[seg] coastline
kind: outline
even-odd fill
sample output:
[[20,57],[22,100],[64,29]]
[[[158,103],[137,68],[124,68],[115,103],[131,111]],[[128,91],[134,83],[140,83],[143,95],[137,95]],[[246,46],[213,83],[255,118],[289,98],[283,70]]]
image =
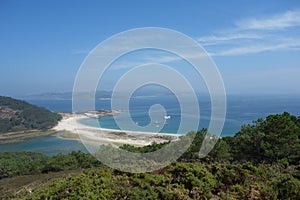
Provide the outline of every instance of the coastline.
[[81,120],[90,118],[91,117],[97,118],[114,115],[124,111],[114,110],[112,111],[91,111],[83,113],[78,114],[66,113],[60,113],[64,118],[51,130],[53,130],[61,134],[55,134],[59,137],[65,139],[74,139],[81,140],[85,142],[95,142],[101,144],[114,144],[118,146],[124,144],[128,144],[138,146],[142,146],[149,145],[153,143],[161,143],[165,142],[178,140],[181,135],[179,134],[155,133],[148,132],[130,131],[103,128],[90,126],[80,123]]

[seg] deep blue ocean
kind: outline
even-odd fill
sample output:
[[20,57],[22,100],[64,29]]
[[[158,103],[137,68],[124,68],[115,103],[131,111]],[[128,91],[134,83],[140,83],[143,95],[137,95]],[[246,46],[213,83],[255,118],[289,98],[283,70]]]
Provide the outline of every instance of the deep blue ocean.
[[[290,95],[291,96],[283,95],[275,95],[271,96],[261,95],[232,95],[227,97],[227,111],[225,124],[221,136],[232,136],[239,131],[242,125],[252,123],[252,121],[260,118],[264,118],[271,114],[289,112],[294,115],[299,116],[300,114],[300,96]],[[180,120],[180,106],[176,98],[172,96],[165,96],[161,97],[146,97],[132,98],[129,103],[129,112],[134,122],[142,127],[150,123],[150,119],[148,112],[151,105],[160,104],[166,109],[167,114],[172,117],[166,121],[169,123],[156,125],[162,126],[160,132],[169,133],[176,133]],[[0,145],[0,151],[35,151],[45,153],[49,155],[53,155],[59,152],[66,153],[76,150],[86,151],[84,147],[79,141],[62,139],[52,136],[43,136],[20,143]],[[48,109],[52,111],[63,112],[72,112],[72,100],[28,100],[28,102]],[[207,97],[199,97],[200,117],[199,129],[203,128],[207,128],[210,121],[210,99]],[[101,127],[106,128],[119,129],[115,121],[113,116],[101,118],[99,121]],[[95,107],[99,110],[107,110],[111,109],[110,100],[97,100]],[[93,126],[97,125],[94,120],[86,120],[81,122]],[[114,116],[120,120],[126,116],[124,113]]]

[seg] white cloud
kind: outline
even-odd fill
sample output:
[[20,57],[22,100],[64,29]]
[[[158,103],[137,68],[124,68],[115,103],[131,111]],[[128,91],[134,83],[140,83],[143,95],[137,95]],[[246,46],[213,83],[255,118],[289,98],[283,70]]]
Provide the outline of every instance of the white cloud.
[[[234,26],[228,29],[219,31],[214,34],[197,38],[196,39],[202,46],[207,46],[210,51],[208,55],[217,56],[229,56],[258,53],[267,51],[286,50],[299,50],[300,32],[300,9],[296,10],[291,10],[281,13],[262,18],[256,17],[241,19],[233,23]],[[144,34],[139,34],[135,36],[135,43],[133,44],[126,39],[128,38],[122,38],[107,47],[106,54],[114,53],[126,49],[135,48],[140,42],[142,45],[144,40],[155,41],[163,41],[165,35],[153,34],[153,36],[147,36]],[[159,54],[153,54],[155,55],[144,56],[128,62],[119,63],[112,68],[117,69],[129,68],[146,62],[167,63],[174,62],[183,59],[175,55]],[[82,50],[77,51],[73,51],[73,54],[88,54],[90,51]],[[191,55],[187,58],[195,58],[203,55]],[[294,28],[293,33],[286,30],[290,28]]]
[[[113,63],[111,67],[111,69],[115,70],[132,68],[141,65],[152,63],[156,63],[165,64],[173,62],[181,61],[184,59],[181,57],[170,53],[162,52],[155,52],[151,51],[153,52],[147,53],[146,51],[144,55],[140,54],[133,59],[125,59],[119,62]],[[207,54],[203,52],[202,54],[200,53],[194,54],[196,53],[191,53],[186,55],[186,59],[200,58],[205,57],[210,54],[207,53]]]
[[212,54],[215,56],[227,56],[240,55],[258,53],[268,51],[288,50],[300,50],[300,39],[291,39],[289,40],[284,40],[280,42],[276,42],[275,44],[255,44],[251,46],[247,46],[237,47],[230,48],[220,52]]
[[215,45],[219,44],[223,42],[229,42],[233,40],[248,39],[261,39],[265,36],[256,34],[248,33],[247,34],[241,33],[236,33],[234,34],[218,36],[213,35],[209,36],[199,37],[198,40],[202,45],[206,46],[211,45]]
[[[236,22],[234,27],[218,32],[218,34],[214,35],[199,37],[198,40],[203,46],[210,46],[210,55],[215,56],[230,56],[259,53],[267,51],[288,50],[299,50],[300,38],[298,35],[300,35],[300,10],[295,10],[293,11],[287,11],[283,13],[270,16],[262,19],[256,18],[250,18],[242,19]],[[288,31],[287,28],[293,28]]]
[[267,51],[273,51],[281,49],[284,49],[289,48],[285,46],[287,45],[268,45],[270,46],[264,45],[256,45],[252,46],[240,47],[233,48],[217,53],[213,54],[216,56],[226,56],[239,55],[250,54],[262,52]]
[[[147,61],[152,62],[163,63],[167,63],[176,61],[183,60],[183,58],[179,56],[175,55],[168,55],[164,54],[157,56],[158,55],[146,57]],[[185,55],[186,57],[184,58],[188,59],[203,58],[207,56],[207,54],[203,52],[198,52],[200,53],[190,53]]]
[[253,18],[243,19],[239,21],[236,22],[236,24],[239,29],[250,30],[274,30],[283,29],[291,27],[300,26],[300,10],[296,10],[298,11],[289,11],[266,18],[262,19]]

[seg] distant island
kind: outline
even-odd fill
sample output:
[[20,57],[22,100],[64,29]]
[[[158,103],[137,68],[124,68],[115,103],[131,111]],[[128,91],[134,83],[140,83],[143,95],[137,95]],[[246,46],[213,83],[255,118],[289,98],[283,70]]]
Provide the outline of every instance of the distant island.
[[[56,93],[58,92],[47,93],[33,94],[20,96],[20,99],[31,100],[71,100],[73,95],[73,92],[69,91],[70,92],[64,92]],[[132,95],[132,98],[146,97],[161,96],[173,96],[174,94],[170,91],[166,90],[162,88],[152,87],[148,86],[147,88],[140,91],[138,91]],[[114,92],[114,93],[111,91],[101,90],[95,92],[95,95],[90,95],[92,94],[88,92],[86,93],[81,93],[79,94],[87,98],[94,98],[97,100],[110,100],[113,95],[116,97],[122,97],[127,94],[126,93]]]

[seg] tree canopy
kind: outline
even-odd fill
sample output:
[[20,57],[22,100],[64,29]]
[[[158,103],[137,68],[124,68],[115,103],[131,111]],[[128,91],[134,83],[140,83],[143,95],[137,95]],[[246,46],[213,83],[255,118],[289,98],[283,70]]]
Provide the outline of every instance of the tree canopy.
[[234,146],[233,150],[235,155],[235,159],[238,160],[251,161],[255,163],[275,163],[279,162],[291,164],[299,164],[300,158],[300,133],[299,118],[296,117],[286,112],[282,114],[276,114],[270,115],[265,119],[257,119],[251,126],[250,124],[242,126],[242,129],[235,135],[234,140]]

